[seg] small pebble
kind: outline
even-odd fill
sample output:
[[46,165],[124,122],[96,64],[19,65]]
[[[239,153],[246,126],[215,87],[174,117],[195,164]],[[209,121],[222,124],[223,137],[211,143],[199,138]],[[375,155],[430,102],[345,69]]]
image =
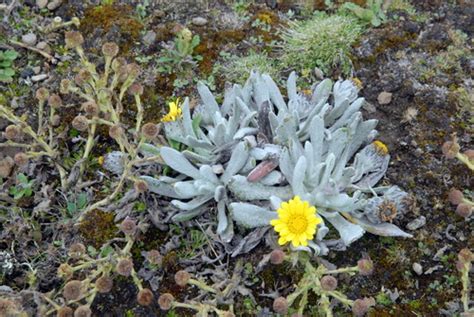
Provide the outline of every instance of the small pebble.
[[23,78],[27,78],[33,76],[35,73],[33,69],[28,67],[26,68],[24,68],[20,73],[20,77]]
[[412,268],[414,272],[418,275],[421,275],[423,273],[423,269],[422,267],[419,263],[415,262],[414,264],[413,262]]
[[148,31],[143,37],[143,41],[146,45],[150,45],[154,43],[156,39],[156,33],[153,31]]
[[413,231],[418,229],[422,227],[426,224],[426,219],[424,216],[420,216],[409,223],[407,224],[406,228]]
[[216,174],[222,174],[224,171],[224,169],[222,165],[220,164],[215,164],[217,165],[212,165],[212,171]]
[[202,17],[196,17],[192,19],[192,24],[196,25],[197,26],[203,26],[207,24],[208,22],[208,20]]
[[37,36],[33,33],[28,33],[22,36],[22,42],[27,45],[32,46],[34,46],[36,44],[37,40]]
[[52,11],[56,9],[62,4],[62,0],[54,0],[50,2],[49,2],[47,6],[48,10],[51,10]]
[[31,77],[31,79],[33,82],[37,82],[45,80],[45,79],[49,77],[48,76],[47,74],[39,74],[41,75],[36,75]]
[[42,9],[46,7],[48,3],[48,0],[36,0],[36,4],[39,9]]
[[35,66],[37,67],[33,67],[32,69],[35,75],[38,75],[40,73],[41,69],[41,67],[39,66]]
[[385,105],[390,103],[392,99],[392,93],[386,92],[384,91],[379,94],[377,98],[379,104],[381,105]]

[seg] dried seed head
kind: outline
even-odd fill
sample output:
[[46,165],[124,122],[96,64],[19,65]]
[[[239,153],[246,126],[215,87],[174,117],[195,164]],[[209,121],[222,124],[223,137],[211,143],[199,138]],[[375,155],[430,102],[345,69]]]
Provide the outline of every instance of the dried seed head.
[[14,161],[9,157],[5,157],[5,158],[0,160],[0,177],[3,178],[7,178],[10,174],[12,170],[14,165]]
[[81,243],[73,243],[69,248],[68,255],[73,258],[78,258],[85,254],[86,253],[86,249],[84,245]]
[[473,212],[474,207],[468,204],[464,203],[460,203],[457,207],[456,210],[456,214],[457,214],[462,217],[467,218],[471,216]]
[[134,187],[137,192],[139,193],[143,193],[147,191],[148,189],[148,185],[146,181],[142,180],[136,180],[134,183]]
[[85,82],[87,82],[91,80],[92,78],[92,74],[86,69],[81,69],[78,73],[74,78],[75,83],[80,86],[83,86]]
[[72,125],[76,130],[81,131],[85,131],[88,129],[89,125],[89,121],[86,117],[82,115],[79,115],[75,117],[72,122]]
[[9,299],[5,298],[0,298],[0,316],[16,316],[17,312],[17,306],[15,302]]
[[97,116],[99,113],[99,108],[97,104],[93,101],[90,101],[82,103],[81,107],[83,111],[84,111],[89,115],[93,116]]
[[49,93],[48,89],[42,87],[38,89],[37,88],[35,96],[41,102],[45,102],[49,97]]
[[22,134],[21,128],[19,126],[13,125],[8,125],[5,130],[4,135],[6,139],[11,140],[17,140],[21,138]]
[[278,249],[274,250],[270,253],[270,262],[275,265],[279,265],[279,264],[283,263],[283,262],[285,258],[285,254],[282,250]]
[[102,52],[104,56],[110,57],[114,57],[118,54],[119,50],[119,48],[117,44],[112,42],[108,42],[108,43],[103,44],[102,48]]
[[154,139],[158,134],[159,130],[157,125],[153,123],[148,123],[144,124],[141,130],[144,137],[148,139]]
[[130,276],[133,269],[133,263],[131,259],[125,258],[119,260],[115,268],[118,274],[119,274],[126,277]]
[[65,38],[66,48],[75,48],[80,46],[84,43],[84,39],[81,33],[80,33],[76,31],[69,31],[65,33]]
[[460,149],[460,147],[456,140],[452,140],[454,141],[447,141],[443,144],[441,149],[443,154],[449,159],[455,158]]
[[135,222],[136,221],[128,217],[127,218],[123,220],[120,226],[121,231],[127,235],[133,235],[135,232],[137,227]]
[[276,313],[281,314],[286,314],[288,310],[288,303],[285,297],[279,297],[275,299],[273,303],[273,309]]
[[89,306],[87,305],[82,305],[77,308],[74,313],[74,317],[90,317],[92,316],[92,312]]
[[162,265],[163,257],[158,250],[153,249],[153,250],[148,251],[146,254],[146,258],[151,264],[160,266]]
[[57,270],[57,275],[61,278],[68,280],[69,279],[73,276],[74,272],[72,267],[69,264],[65,263],[61,263]]
[[53,127],[58,127],[60,125],[61,121],[61,117],[59,115],[55,114],[51,119],[51,123]]
[[460,204],[463,200],[464,197],[462,192],[459,190],[455,188],[452,188],[449,193],[448,195],[448,199],[452,204],[456,205]]
[[116,72],[120,72],[119,71],[123,69],[121,68],[127,65],[127,63],[126,59],[122,57],[119,57],[113,60],[111,65],[112,69]]
[[53,94],[49,96],[48,101],[49,106],[53,108],[59,108],[62,104],[62,100],[60,96],[56,94]]
[[15,164],[19,166],[23,166],[27,164],[29,159],[27,154],[23,153],[24,152],[20,152],[16,154],[15,153],[14,160]]
[[183,287],[187,284],[191,277],[189,273],[187,271],[181,270],[177,272],[174,277],[175,281],[178,286]]
[[116,140],[120,139],[124,134],[124,130],[123,129],[119,124],[112,125],[114,126],[109,127],[109,136],[112,138]]
[[463,262],[466,263],[474,261],[474,255],[469,249],[465,248],[462,248],[458,254],[458,259]]
[[74,313],[73,309],[67,306],[62,306],[64,307],[60,307],[57,311],[57,317],[73,317]]
[[143,87],[142,85],[138,83],[135,83],[131,85],[128,90],[131,95],[142,95],[143,93]]
[[373,273],[374,267],[373,261],[369,259],[360,259],[357,263],[357,264],[359,270],[359,274],[366,276],[370,275]]
[[63,297],[67,300],[75,300],[81,297],[82,293],[82,285],[81,281],[77,280],[72,280],[68,282],[64,285],[63,292]]
[[387,200],[384,200],[379,206],[377,211],[379,219],[383,222],[390,222],[397,217],[397,207],[395,203],[391,201]]
[[127,65],[127,70],[128,76],[130,76],[132,78],[137,78],[141,71],[141,68],[136,63],[132,63]]
[[95,285],[99,293],[107,293],[111,291],[113,286],[113,280],[111,277],[103,275],[96,280]]
[[65,94],[69,93],[69,89],[71,88],[71,81],[67,79],[62,79],[60,83],[60,92],[61,94]]
[[320,281],[322,289],[326,291],[333,291],[337,288],[338,282],[336,278],[330,275],[325,275],[327,276],[323,276]]
[[153,299],[153,294],[151,290],[147,288],[143,288],[145,289],[140,290],[137,295],[137,301],[140,305],[144,306],[148,306],[152,303]]
[[160,295],[158,299],[158,303],[161,309],[166,311],[167,310],[171,309],[172,305],[174,301],[174,297],[172,294],[168,293],[163,293],[165,294]]
[[474,150],[470,149],[463,152],[463,153],[468,159],[469,160],[471,161],[474,160]]
[[370,298],[358,299],[354,301],[352,308],[353,314],[358,317],[364,316],[368,311],[371,307],[375,305],[375,301],[371,296]]

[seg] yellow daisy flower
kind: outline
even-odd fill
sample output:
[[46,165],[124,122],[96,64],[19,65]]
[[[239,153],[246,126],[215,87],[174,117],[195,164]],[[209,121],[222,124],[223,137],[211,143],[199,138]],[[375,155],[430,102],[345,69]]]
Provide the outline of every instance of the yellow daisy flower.
[[182,111],[181,107],[179,103],[179,98],[177,98],[176,102],[170,102],[168,103],[169,109],[169,113],[162,117],[161,121],[163,122],[167,122],[176,121],[182,115]]
[[296,196],[287,202],[283,202],[277,211],[278,215],[278,219],[271,220],[271,225],[274,226],[274,230],[279,233],[280,237],[278,242],[281,246],[291,241],[294,247],[303,246],[307,246],[308,240],[312,240],[316,232],[317,224],[321,223],[322,219],[316,216],[316,208],[312,206],[306,201],[302,201],[299,196]]

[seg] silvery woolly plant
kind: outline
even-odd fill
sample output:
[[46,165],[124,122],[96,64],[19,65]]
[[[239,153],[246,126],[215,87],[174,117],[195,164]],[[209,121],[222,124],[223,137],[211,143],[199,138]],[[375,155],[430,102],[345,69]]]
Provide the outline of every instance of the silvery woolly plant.
[[389,159],[388,150],[384,144],[375,140],[377,120],[363,120],[360,110],[365,100],[358,97],[358,88],[349,80],[333,82],[327,79],[313,86],[309,95],[298,92],[296,85],[296,74],[292,73],[287,80],[287,101],[282,95],[274,81],[267,75],[253,72],[243,87],[238,85],[226,88],[223,104],[219,106],[209,89],[201,84],[197,85],[202,102],[192,113],[187,99],[182,106],[182,117],[177,121],[165,123],[166,137],[183,144],[187,150],[179,151],[170,147],[161,147],[159,151],[164,162],[177,173],[172,177],[164,176],[157,178],[142,176],[153,192],[174,199],[170,202],[178,211],[172,219],[176,221],[188,220],[211,210],[217,205],[217,232],[225,242],[231,241],[234,231],[233,222],[248,228],[266,226],[278,216],[275,211],[281,203],[297,195],[316,207],[319,214],[339,232],[340,240],[324,240],[329,229],[323,221],[319,226],[315,239],[302,249],[313,250],[319,254],[326,254],[330,246],[344,248],[359,238],[366,232],[387,236],[412,237],[390,222],[405,211],[410,203],[409,195],[396,186],[376,186],[387,170]]

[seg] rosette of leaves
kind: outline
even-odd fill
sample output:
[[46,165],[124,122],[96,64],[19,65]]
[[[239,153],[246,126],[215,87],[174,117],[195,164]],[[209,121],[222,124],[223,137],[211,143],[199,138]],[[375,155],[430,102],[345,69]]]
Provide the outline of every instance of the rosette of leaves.
[[4,51],[0,51],[0,82],[3,82],[8,83],[12,82],[15,72],[13,68],[13,61],[17,58],[19,54],[16,51],[12,50],[6,50]]

